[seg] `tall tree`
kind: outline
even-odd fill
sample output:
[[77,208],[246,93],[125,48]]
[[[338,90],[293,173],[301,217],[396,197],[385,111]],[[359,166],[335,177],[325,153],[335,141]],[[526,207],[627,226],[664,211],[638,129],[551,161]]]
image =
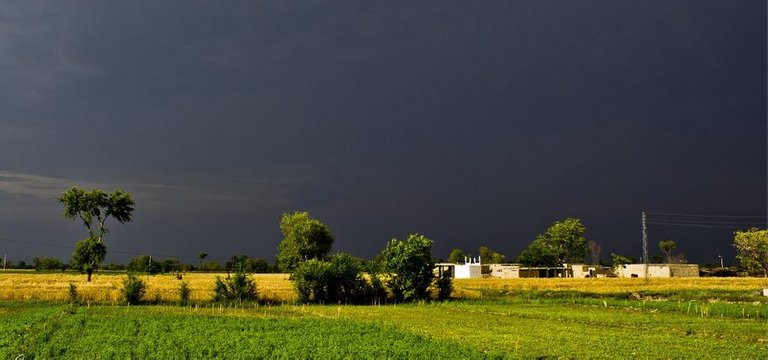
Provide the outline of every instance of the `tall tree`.
[[505,263],[506,257],[500,253],[496,252],[485,246],[482,246],[478,248],[478,253],[480,257],[480,262],[490,264],[494,264]]
[[568,218],[561,221],[555,221],[543,234],[539,234],[526,250],[523,251],[518,259],[518,261],[526,265],[533,266],[561,266],[566,263],[574,263],[583,262],[587,254],[586,240],[584,236],[586,229],[579,219],[573,218]]
[[768,230],[752,228],[744,231],[736,231],[734,235],[734,242],[733,246],[737,249],[738,253],[736,257],[744,267],[751,271],[758,269],[762,270],[765,277],[768,277]]
[[659,248],[666,256],[667,263],[671,263],[670,264],[674,262],[673,255],[673,251],[676,250],[677,246],[674,240],[660,240],[658,246],[659,244]]
[[393,238],[386,246],[381,255],[383,268],[390,275],[387,284],[397,301],[410,301],[429,298],[428,290],[435,276],[434,271],[434,262],[431,252],[433,241],[422,235],[412,234],[404,241]]
[[446,262],[451,263],[463,264],[465,261],[466,254],[463,250],[459,249],[453,249],[450,253],[448,258]]
[[279,246],[279,252],[277,256],[277,262],[280,270],[286,272],[292,272],[301,262],[313,259],[323,260],[327,258],[331,250],[334,240],[334,238],[327,226],[315,219],[311,218],[307,212],[293,212],[292,214],[284,213],[280,222],[280,228],[283,235],[283,239]]
[[208,255],[206,252],[200,252],[198,255],[200,265],[202,268],[202,264],[204,260]]
[[110,231],[105,225],[110,216],[120,223],[131,222],[135,204],[129,193],[119,189],[114,190],[111,194],[95,188],[89,191],[78,187],[72,187],[60,195],[58,199],[64,206],[64,217],[71,219],[80,219],[88,232],[87,238],[81,240],[76,243],[73,254],[72,265],[87,274],[88,281],[90,281],[93,272],[104,259],[106,255],[106,247],[103,242],[104,235]]

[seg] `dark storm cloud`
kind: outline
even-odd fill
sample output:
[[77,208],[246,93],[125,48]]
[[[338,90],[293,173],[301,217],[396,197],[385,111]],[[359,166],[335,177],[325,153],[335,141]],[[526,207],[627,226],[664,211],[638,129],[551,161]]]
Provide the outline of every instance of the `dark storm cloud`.
[[[182,2],[99,2],[39,5],[20,3],[0,5],[0,171],[55,180],[47,196],[67,188],[72,182],[125,188],[138,196],[137,221],[112,232],[115,247],[138,252],[159,252],[188,257],[203,249],[222,257],[242,252],[271,259],[280,238],[276,225],[281,212],[305,208],[330,225],[337,237],[337,249],[371,257],[392,236],[421,231],[437,240],[436,255],[445,257],[452,246],[473,250],[484,243],[513,257],[553,220],[567,216],[581,217],[605,250],[636,254],[639,250],[639,211],[765,215],[765,2],[676,1],[500,2],[262,2],[215,4]],[[43,225],[16,214],[6,236],[30,240],[51,237],[70,245],[75,226],[57,218],[58,204],[20,193],[18,186],[0,181],[3,209],[55,207]],[[731,253],[729,230],[701,234],[682,229],[658,229],[659,236],[672,236],[693,260],[709,261],[715,252]],[[24,236],[25,226],[37,228]]]

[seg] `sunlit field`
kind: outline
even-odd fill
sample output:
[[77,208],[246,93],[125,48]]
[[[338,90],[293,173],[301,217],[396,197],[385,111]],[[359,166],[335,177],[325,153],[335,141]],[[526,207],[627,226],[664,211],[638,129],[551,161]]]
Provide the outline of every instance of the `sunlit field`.
[[[215,277],[227,274],[184,273],[181,281],[170,275],[139,275],[147,284],[146,306],[124,306],[120,294],[125,274],[96,273],[89,284],[83,275],[72,273],[0,273],[0,357],[77,358],[144,358],[148,357],[185,358],[483,358],[491,357],[512,358],[558,357],[571,358],[768,358],[768,302],[761,292],[768,280],[761,278],[628,279],[456,279],[453,301],[359,306],[340,304],[318,305],[296,305],[293,287],[286,274],[253,274],[258,287],[260,303],[218,304],[211,302]],[[180,281],[190,283],[192,305],[176,306]],[[70,282],[77,285],[79,304],[68,304]]]
[[[66,301],[69,297],[69,283],[76,284],[79,299],[86,302],[107,303],[119,303],[121,299],[121,291],[126,274],[103,273],[99,272],[94,274],[90,283],[86,281],[85,275],[67,272],[59,273],[0,273],[0,300]],[[226,278],[227,274],[186,273],[181,280],[176,279],[175,274],[151,275],[138,275],[140,279],[146,282],[147,288],[145,297],[148,301],[158,303],[175,303],[178,299],[178,291],[181,281],[187,282],[191,290],[190,300],[194,302],[206,302],[211,300],[216,276]],[[251,276],[257,284],[260,300],[267,302],[293,302],[296,297],[293,287],[286,274],[255,274]]]
[[[768,279],[762,278],[660,278],[650,279],[630,278],[560,279],[556,278],[514,279],[485,278],[481,279],[454,279],[454,299],[477,299],[534,292],[565,292],[600,295],[636,293],[645,294],[674,294],[689,293],[708,294],[715,297],[719,293],[727,294],[760,295],[763,288],[768,288]],[[67,301],[70,282],[76,285],[78,296],[82,301],[100,303],[119,303],[121,299],[120,291],[126,274],[96,272],[91,282],[87,282],[84,275],[68,272],[30,273],[0,273],[0,300]],[[146,300],[153,303],[175,303],[178,299],[178,289],[182,281],[187,282],[191,291],[190,300],[194,302],[207,302],[212,299],[215,277],[225,278],[227,274],[185,273],[182,280],[176,279],[175,274],[151,275],[138,275],[147,285]],[[260,301],[279,303],[293,303],[297,298],[288,274],[253,274],[252,279],[256,282]]]
[[507,292],[516,293],[533,291],[537,292],[548,291],[589,293],[593,294],[644,293],[661,293],[702,292],[712,293],[723,292],[740,292],[746,294],[752,293],[759,295],[763,288],[768,288],[768,278],[727,278],[704,277],[700,278],[652,278],[647,281],[641,278],[596,278],[590,279],[568,278],[544,278],[510,279],[487,278],[481,279],[454,279],[454,296],[462,298],[482,298],[484,294],[493,294],[502,295]]

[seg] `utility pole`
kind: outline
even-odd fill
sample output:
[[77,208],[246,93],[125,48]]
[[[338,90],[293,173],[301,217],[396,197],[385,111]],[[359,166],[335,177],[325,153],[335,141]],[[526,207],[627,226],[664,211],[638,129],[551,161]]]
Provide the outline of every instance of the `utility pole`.
[[7,258],[7,254],[4,254],[3,263],[3,271],[6,271]]
[[645,272],[645,281],[648,282],[648,256],[647,237],[646,214],[645,212],[642,212],[642,238],[643,256],[643,260]]

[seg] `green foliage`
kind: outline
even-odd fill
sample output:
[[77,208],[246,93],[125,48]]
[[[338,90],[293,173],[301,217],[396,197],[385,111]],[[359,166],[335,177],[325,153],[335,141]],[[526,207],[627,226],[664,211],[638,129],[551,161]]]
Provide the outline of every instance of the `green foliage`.
[[667,263],[673,263],[673,256],[672,254],[674,250],[676,250],[677,246],[676,242],[672,240],[661,240],[658,245],[660,250],[666,255],[666,259]]
[[[82,271],[86,272],[90,282],[93,272],[104,259],[106,255],[106,246],[102,243],[103,237],[109,231],[105,225],[108,218],[112,217],[121,223],[130,222],[135,204],[129,193],[119,189],[114,190],[111,194],[101,190],[95,189],[88,191],[78,187],[72,187],[60,195],[58,199],[64,206],[64,217],[72,219],[80,218],[87,230],[89,237],[76,243],[72,261],[72,265]],[[94,217],[97,223],[98,228],[94,229]]]
[[[104,234],[109,231],[105,226],[106,220],[111,216],[121,223],[130,222],[135,204],[131,198],[130,194],[120,189],[116,189],[110,194],[98,189],[94,189],[87,191],[78,187],[72,187],[60,195],[58,199],[64,206],[64,217],[72,219],[79,218],[87,229],[89,236],[101,241]],[[93,222],[95,217],[99,229],[94,229]]]
[[32,264],[34,269],[38,271],[45,270],[64,270],[68,267],[62,261],[56,258],[51,257],[47,257],[37,257],[33,258]]
[[180,270],[182,266],[178,260],[174,259],[165,259],[161,261],[157,261],[149,255],[140,255],[132,258],[127,266],[127,270],[130,272],[136,272],[147,273],[151,275],[162,273],[176,272]]
[[123,281],[123,287],[122,291],[123,299],[127,304],[133,305],[140,304],[143,300],[146,290],[146,285],[143,280],[140,279],[133,274],[129,274]]
[[75,268],[87,274],[87,281],[91,281],[91,276],[93,272],[104,259],[107,251],[104,243],[92,237],[87,238],[79,241],[75,244],[75,249],[72,255],[71,265]]
[[[63,308],[59,306],[25,304],[24,308],[17,309],[12,313],[3,312],[3,320],[0,324],[0,358],[7,359],[23,358],[28,359],[389,359],[477,359],[488,358],[483,353],[453,340],[418,334],[390,325],[343,318],[322,318],[308,314],[298,317],[288,315],[279,307],[262,307],[257,311],[224,308],[220,316],[218,308],[204,308],[191,312],[165,307],[133,307],[129,309],[119,307]],[[338,307],[327,307],[334,311]],[[261,316],[266,312],[268,317]]]
[[189,284],[185,281],[181,281],[183,282],[180,282],[178,290],[179,300],[178,304],[181,306],[188,306],[190,297],[191,289],[189,288]]
[[[327,261],[312,259],[302,263],[293,271],[292,276],[300,302],[311,303],[367,303],[377,294],[381,295],[373,285],[368,284],[362,275],[363,261],[347,254],[339,253],[334,255]],[[376,283],[379,279],[375,279],[372,283]]]
[[302,262],[312,259],[324,260],[330,252],[334,240],[333,236],[326,225],[315,219],[310,218],[308,212],[295,212],[290,214],[283,214],[280,224],[280,228],[283,235],[283,239],[279,246],[279,252],[277,256],[277,262],[281,271],[288,272],[292,272]]
[[465,261],[465,257],[469,256],[462,250],[460,249],[453,249],[450,253],[446,262],[451,263],[459,264],[463,264]]
[[395,238],[390,241],[382,252],[382,265],[389,278],[386,282],[396,301],[411,301],[425,299],[429,296],[428,289],[434,279],[434,262],[431,252],[433,241],[422,235],[412,233],[404,242]]
[[237,256],[236,255],[231,258],[231,260],[226,263],[225,267],[230,271],[241,273],[248,273],[252,272],[250,257],[246,255]]
[[220,263],[213,261],[209,261],[207,262],[203,262],[200,266],[199,270],[201,271],[212,272],[218,272],[223,271],[226,269]]
[[247,275],[243,273],[235,273],[234,275],[223,280],[219,277],[216,278],[214,289],[214,293],[213,302],[232,302],[257,301],[258,297],[257,288],[255,282]]
[[443,301],[449,299],[453,290],[452,278],[449,272],[446,271],[441,273],[440,276],[435,278],[435,287],[437,291],[437,300]]
[[502,254],[492,250],[485,246],[481,246],[478,250],[479,255],[482,263],[487,264],[497,264],[506,262],[506,257]]
[[573,218],[568,218],[561,221],[555,221],[543,234],[539,234],[535,240],[531,243],[527,249],[522,252],[518,260],[521,263],[528,266],[546,266],[550,267],[561,266],[566,263],[576,263],[583,262],[588,252],[584,235],[586,229],[579,219]]
[[76,284],[70,282],[68,285],[68,294],[69,302],[74,304],[79,302],[79,299]]
[[768,275],[768,230],[752,228],[744,231],[736,231],[734,235],[734,241],[733,246],[737,249],[738,253],[736,257],[740,262],[742,266],[750,271],[761,270],[766,278]]
[[623,256],[615,253],[611,253],[612,263],[614,268],[615,268],[622,265],[634,263],[637,262],[632,258]]
[[249,271],[256,273],[269,273],[273,272],[273,269],[267,261],[263,259],[249,259]]

